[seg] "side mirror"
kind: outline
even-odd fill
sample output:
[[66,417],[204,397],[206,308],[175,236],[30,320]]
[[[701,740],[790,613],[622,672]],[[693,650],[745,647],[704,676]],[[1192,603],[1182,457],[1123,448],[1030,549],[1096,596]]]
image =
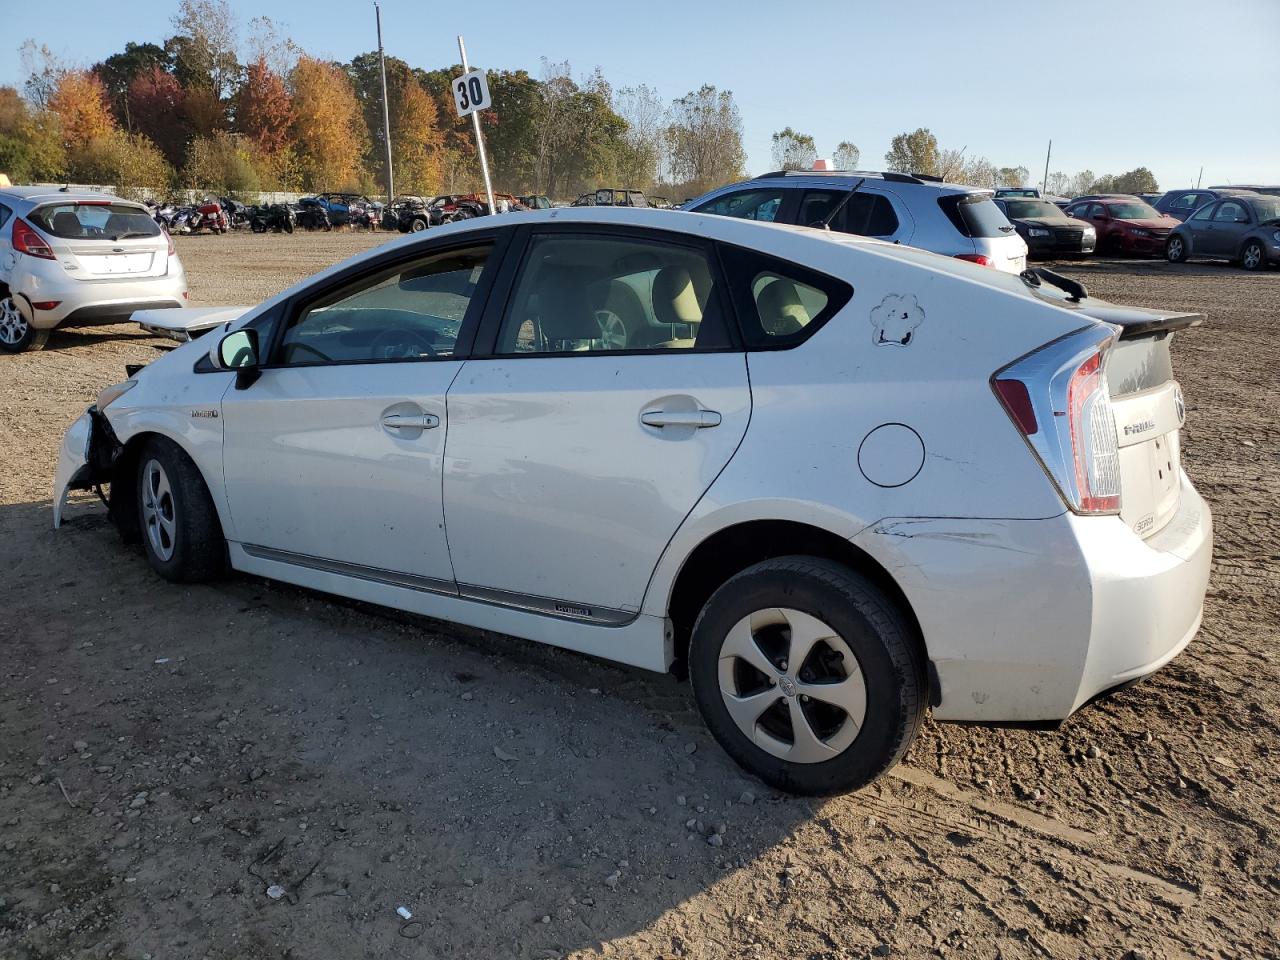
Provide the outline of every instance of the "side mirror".
[[210,354],[211,361],[216,368],[226,370],[235,370],[237,374],[236,389],[245,389],[260,377],[260,361],[257,329],[243,328],[222,336]]

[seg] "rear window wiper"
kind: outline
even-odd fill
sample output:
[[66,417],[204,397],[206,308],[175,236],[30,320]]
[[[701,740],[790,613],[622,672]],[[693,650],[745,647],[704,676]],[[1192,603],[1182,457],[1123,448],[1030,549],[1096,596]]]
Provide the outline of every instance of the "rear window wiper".
[[1019,275],[1022,280],[1030,286],[1034,288],[1041,286],[1042,281],[1067,293],[1069,302],[1078,302],[1089,297],[1088,289],[1081,283],[1043,267],[1038,267],[1022,271]]

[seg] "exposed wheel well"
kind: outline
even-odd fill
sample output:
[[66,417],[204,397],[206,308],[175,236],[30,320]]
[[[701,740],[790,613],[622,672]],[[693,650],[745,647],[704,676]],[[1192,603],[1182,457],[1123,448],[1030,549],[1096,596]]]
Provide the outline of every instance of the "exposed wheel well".
[[675,673],[683,674],[693,625],[704,604],[718,587],[735,574],[761,561],[779,556],[804,555],[825,558],[844,565],[864,576],[896,602],[910,623],[924,664],[928,659],[920,626],[905,595],[889,573],[868,554],[841,537],[824,529],[792,521],[762,520],[738,524],[717,532],[699,544],[686,560],[673,586],[668,613],[674,630]]
[[138,462],[142,449],[150,438],[159,434],[141,433],[129,438],[111,464],[110,487],[108,501],[110,516],[125,543],[140,542],[141,532],[136,506],[136,497]]

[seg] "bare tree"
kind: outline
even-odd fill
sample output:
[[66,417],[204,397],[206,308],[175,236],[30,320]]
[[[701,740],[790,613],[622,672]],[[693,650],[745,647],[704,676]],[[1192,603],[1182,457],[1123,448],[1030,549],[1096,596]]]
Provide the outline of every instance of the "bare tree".
[[772,134],[772,158],[775,167],[785,170],[810,170],[817,158],[816,142],[812,136],[798,132],[789,127]]
[[860,157],[860,149],[850,141],[842,141],[837,146],[833,156],[833,167],[838,170],[852,170],[857,169]]
[[668,109],[655,90],[643,84],[637,87],[622,88],[613,98],[613,109],[628,125],[623,137],[624,147],[619,162],[619,172],[628,185],[648,190],[656,181],[663,162],[664,131],[668,123]]
[[577,91],[568,61],[552,62],[543,57],[541,81],[535,119],[535,177],[543,192],[554,196],[564,149],[572,135],[573,122],[571,99]]
[[745,161],[741,118],[731,91],[720,91],[712,85],[703,85],[699,90],[691,92],[673,102],[671,123],[666,132],[669,180],[675,186],[691,194],[701,193],[712,187],[740,178]]
[[20,57],[23,71],[26,75],[23,87],[25,99],[37,110],[45,110],[62,77],[67,71],[67,67],[51,50],[47,45],[37,45],[33,39],[28,39],[20,46]]
[[245,46],[244,62],[249,65],[263,60],[271,71],[281,76],[287,76],[296,64],[302,50],[285,32],[286,25],[277,22],[266,16],[253,17],[249,22]]
[[172,22],[177,35],[168,42],[175,60],[176,71],[183,82],[205,84],[218,99],[231,95],[241,67],[236,57],[237,41],[236,21],[227,0],[182,0]]

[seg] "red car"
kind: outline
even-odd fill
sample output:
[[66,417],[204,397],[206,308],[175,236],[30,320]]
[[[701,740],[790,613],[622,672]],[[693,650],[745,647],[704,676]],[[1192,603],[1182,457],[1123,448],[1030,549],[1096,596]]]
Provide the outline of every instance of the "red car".
[[1066,215],[1087,221],[1094,226],[1097,234],[1096,251],[1103,254],[1116,253],[1150,255],[1163,255],[1166,242],[1171,230],[1180,224],[1177,219],[1158,212],[1149,204],[1136,196],[1120,195],[1107,195],[1076,200],[1066,208]]

